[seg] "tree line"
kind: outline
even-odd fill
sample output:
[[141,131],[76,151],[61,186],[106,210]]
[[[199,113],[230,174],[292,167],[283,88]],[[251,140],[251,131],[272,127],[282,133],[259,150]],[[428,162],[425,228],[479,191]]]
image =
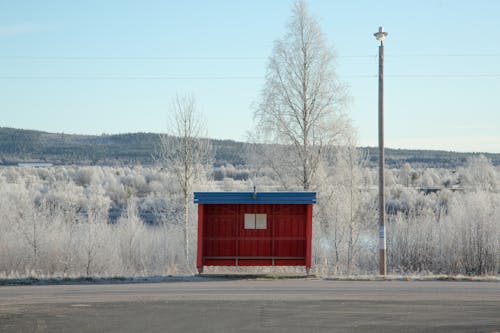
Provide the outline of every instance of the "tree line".
[[[154,164],[154,155],[160,142],[160,135],[156,133],[134,133],[96,136],[59,133],[49,133],[38,131],[0,127],[0,165],[14,165],[25,162],[47,162],[56,165],[76,165],[129,166],[139,164],[146,166]],[[386,166],[394,168],[398,168],[407,162],[415,167],[444,168],[455,169],[464,165],[469,157],[479,155],[479,153],[463,153],[442,151],[394,149],[388,148],[386,152]],[[211,144],[214,150],[214,167],[229,165],[244,168],[248,162],[248,152],[255,143],[210,139]],[[367,156],[369,165],[377,166],[378,154],[376,147],[358,147],[361,152]],[[493,154],[483,153],[495,165],[500,165],[500,154]]]

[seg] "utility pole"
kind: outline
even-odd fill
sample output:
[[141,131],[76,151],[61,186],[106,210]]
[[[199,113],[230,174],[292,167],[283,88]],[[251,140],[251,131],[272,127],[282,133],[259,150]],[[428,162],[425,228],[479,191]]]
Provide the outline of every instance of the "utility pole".
[[383,27],[379,27],[379,31],[373,34],[377,41],[380,41],[379,52],[379,64],[378,87],[378,132],[379,154],[379,183],[378,187],[379,193],[379,275],[386,275],[386,268],[387,264],[386,255],[386,241],[385,218],[385,196],[384,189],[385,185],[384,176],[385,161],[384,152],[384,94],[383,86],[384,72],[384,49],[383,42],[389,33],[383,31]]

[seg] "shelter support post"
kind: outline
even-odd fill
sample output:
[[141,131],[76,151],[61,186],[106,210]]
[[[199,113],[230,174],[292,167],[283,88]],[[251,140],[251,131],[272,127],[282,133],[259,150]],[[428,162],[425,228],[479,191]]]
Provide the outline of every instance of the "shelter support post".
[[203,273],[203,233],[204,205],[202,204],[198,204],[198,225],[197,246],[197,266],[196,266],[199,274]]
[[306,213],[306,272],[308,276],[311,267],[312,261],[312,207],[313,209],[312,204],[308,204],[307,206]]

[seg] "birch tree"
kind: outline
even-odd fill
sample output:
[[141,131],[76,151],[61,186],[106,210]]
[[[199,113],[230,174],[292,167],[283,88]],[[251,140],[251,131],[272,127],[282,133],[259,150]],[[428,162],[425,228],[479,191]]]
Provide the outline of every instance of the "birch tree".
[[275,42],[273,51],[268,64],[266,79],[255,115],[257,122],[256,135],[264,142],[276,144],[267,147],[277,149],[264,150],[264,157],[279,179],[283,180],[291,176],[292,185],[309,191],[314,180],[326,149],[338,144],[347,123],[342,113],[347,100],[346,88],[338,82],[335,70],[334,52],[329,47],[317,21],[309,13],[305,1],[298,1],[293,8],[293,15],[288,25],[286,34]]
[[159,159],[163,163],[166,170],[175,174],[181,193],[183,220],[184,255],[188,269],[190,268],[190,226],[189,222],[191,201],[194,185],[206,177],[206,173],[212,162],[212,151],[210,143],[205,134],[205,122],[203,117],[197,109],[195,98],[191,95],[180,96],[178,94],[173,100],[171,105],[169,122],[168,127],[169,132],[160,136],[160,143]]

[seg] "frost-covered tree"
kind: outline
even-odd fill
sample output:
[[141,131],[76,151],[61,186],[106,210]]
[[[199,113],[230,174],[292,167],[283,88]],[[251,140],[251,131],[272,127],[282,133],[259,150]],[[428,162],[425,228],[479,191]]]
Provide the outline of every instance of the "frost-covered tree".
[[284,187],[296,187],[306,190],[310,190],[324,156],[325,150],[339,143],[347,123],[343,113],[347,98],[345,87],[340,84],[335,71],[334,53],[328,45],[325,37],[317,21],[309,12],[305,1],[299,1],[294,4],[292,17],[287,27],[287,31],[283,37],[275,41],[274,48],[269,60],[265,82],[255,115],[257,122],[255,135],[259,141],[275,144],[263,146],[263,157],[277,175]]
[[488,160],[483,154],[478,156],[469,158],[466,163],[465,167],[459,169],[459,174],[460,174],[463,186],[474,190],[495,191],[497,187],[497,175],[495,169],[492,165],[490,160]]
[[347,221],[347,272],[350,273],[355,263],[358,246],[358,242],[361,225],[360,213],[361,215],[361,192],[360,188],[361,180],[361,172],[363,159],[359,151],[354,143],[340,147],[337,153],[338,158],[337,169],[343,171],[342,182],[346,194],[347,194],[346,198],[348,210]]
[[202,114],[198,111],[195,98],[191,95],[182,96],[178,95],[173,100],[171,106],[168,133],[160,136],[161,143],[159,149],[158,160],[162,165],[164,169],[174,174],[177,181],[177,185],[180,190],[182,198],[182,203],[184,232],[184,253],[188,269],[190,269],[190,210],[192,203],[192,195],[193,189],[196,183],[201,183],[207,176],[207,172],[212,163],[213,156],[211,146],[209,141],[206,137],[205,122]]
[[413,171],[411,165],[408,163],[404,163],[400,170],[400,182],[407,187],[409,187],[411,183],[412,173]]
[[356,270],[359,255],[359,238],[365,227],[362,209],[362,185],[363,181],[362,176],[364,157],[362,153],[356,146],[356,140],[352,136],[346,144],[337,148],[327,166],[322,168],[319,174],[324,181],[317,186],[318,194],[318,203],[315,209],[316,234],[320,238],[315,244],[321,249],[319,255],[324,257],[325,262],[320,264],[329,270],[333,269],[334,273],[346,272],[350,273]]
[[80,225],[82,231],[80,233],[81,238],[80,242],[86,277],[101,271],[106,264],[99,259],[106,250],[106,246],[111,244],[105,242],[105,238],[109,231],[109,226],[107,223],[108,212],[110,204],[109,198],[104,195],[101,187],[95,185],[87,188],[87,203],[85,208],[86,218]]

